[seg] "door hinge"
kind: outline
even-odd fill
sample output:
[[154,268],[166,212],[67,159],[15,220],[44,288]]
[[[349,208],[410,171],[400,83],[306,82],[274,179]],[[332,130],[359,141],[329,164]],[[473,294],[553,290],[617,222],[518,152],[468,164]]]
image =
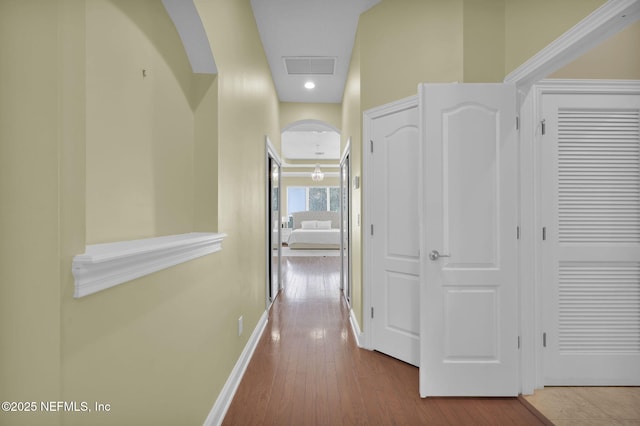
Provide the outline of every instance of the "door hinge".
[[541,134],[544,135],[546,134],[546,120],[544,119],[542,120],[541,121]]
[[370,140],[370,152],[373,153],[374,151],[373,144],[373,140]]
[[374,309],[375,308],[371,307],[371,318],[374,318]]
[[517,238],[517,240],[520,240],[520,226],[517,226],[516,234]]
[[516,116],[516,130],[519,130],[520,128],[520,117],[518,116]]
[[547,345],[547,336],[545,331],[543,334],[543,347],[546,347]]
[[374,226],[372,223],[370,226],[370,230],[372,237],[374,234]]
[[545,241],[546,239],[546,227],[543,227],[542,230],[542,240]]

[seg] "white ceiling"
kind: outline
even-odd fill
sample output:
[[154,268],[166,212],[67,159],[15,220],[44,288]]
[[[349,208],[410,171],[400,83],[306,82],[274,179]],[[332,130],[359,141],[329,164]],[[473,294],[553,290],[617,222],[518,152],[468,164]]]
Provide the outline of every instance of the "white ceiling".
[[[381,0],[251,0],[254,15],[280,101],[287,102],[332,103],[341,103],[358,21],[359,15]],[[336,58],[334,75],[288,75],[283,59],[288,57],[323,57]],[[316,85],[315,90],[304,89],[304,83],[311,79]]]

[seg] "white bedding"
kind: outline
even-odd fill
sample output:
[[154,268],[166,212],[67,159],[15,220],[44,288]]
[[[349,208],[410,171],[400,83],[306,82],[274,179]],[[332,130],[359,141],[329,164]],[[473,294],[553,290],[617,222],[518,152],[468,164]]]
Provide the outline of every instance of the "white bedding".
[[340,229],[296,229],[291,232],[287,242],[289,247],[294,248],[297,246],[307,248],[309,244],[323,246],[335,246],[335,248],[339,248],[340,244]]

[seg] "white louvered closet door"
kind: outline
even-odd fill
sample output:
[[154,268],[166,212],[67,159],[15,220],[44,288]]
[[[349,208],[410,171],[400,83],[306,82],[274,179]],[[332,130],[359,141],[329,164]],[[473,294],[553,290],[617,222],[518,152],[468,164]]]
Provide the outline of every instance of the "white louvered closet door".
[[640,95],[549,94],[543,96],[542,106],[546,133],[540,140],[541,166],[540,205],[541,231],[541,270],[543,307],[542,330],[546,345],[543,349],[544,385],[640,385]]

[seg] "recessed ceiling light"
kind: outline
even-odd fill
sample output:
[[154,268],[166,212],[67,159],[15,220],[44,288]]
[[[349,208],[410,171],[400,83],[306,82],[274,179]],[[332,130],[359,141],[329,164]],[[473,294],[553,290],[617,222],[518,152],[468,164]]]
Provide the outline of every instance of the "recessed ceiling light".
[[311,81],[307,81],[304,85],[305,88],[307,89],[311,89],[315,88],[315,83]]

